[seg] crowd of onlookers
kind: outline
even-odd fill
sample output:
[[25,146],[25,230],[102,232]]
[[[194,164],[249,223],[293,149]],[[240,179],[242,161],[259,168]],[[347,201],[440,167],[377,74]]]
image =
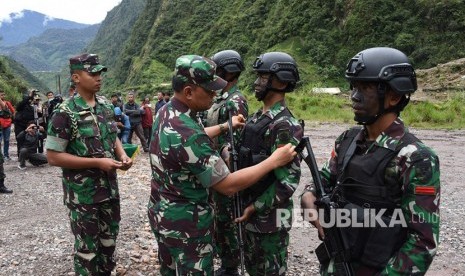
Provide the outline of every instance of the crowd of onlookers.
[[[5,175],[3,168],[3,161],[18,161],[17,167],[21,170],[26,170],[28,161],[33,166],[40,166],[48,163],[44,148],[47,130],[47,124],[52,115],[52,112],[56,106],[63,101],[61,95],[55,95],[51,90],[46,93],[47,100],[43,102],[38,90],[32,90],[19,102],[15,106],[7,99],[5,91],[0,88],[0,150],[2,158],[0,165],[0,193],[4,193],[8,194],[14,192],[4,185]],[[111,101],[114,106],[115,118],[118,125],[118,136],[123,144],[132,144],[133,132],[138,137],[144,151],[148,152],[149,148],[150,138],[154,114],[165,104],[170,100],[168,93],[159,92],[157,96],[155,105],[152,108],[150,96],[145,96],[140,105],[135,102],[136,92],[129,92],[127,96],[127,101],[125,104],[121,95],[115,94],[111,96]],[[16,156],[10,156],[10,140],[12,129],[14,132],[14,137],[17,147]],[[76,96],[75,85],[71,85],[68,92],[70,97]]]
[[160,108],[170,100],[169,93],[159,92],[157,95],[157,100],[153,107],[151,103],[150,96],[145,96],[139,105],[135,100],[136,96],[135,92],[130,91],[127,96],[127,102],[124,103],[121,95],[115,94],[111,95],[111,102],[115,108],[115,118],[118,125],[118,136],[123,144],[133,143],[132,142],[133,133],[138,137],[143,148],[144,152],[148,152],[152,127],[154,115],[157,113]]
[[[47,159],[43,149],[44,140],[46,139],[47,125],[53,110],[62,100],[60,95],[55,96],[51,90],[46,93],[47,100],[43,102],[38,90],[31,90],[15,107],[6,97],[6,93],[0,89],[0,101],[3,102],[6,110],[0,118],[0,149],[3,155],[5,161],[15,160],[18,161],[18,168],[22,170],[26,169],[27,161],[34,166],[39,166],[47,163]],[[156,102],[152,105],[150,96],[145,96],[140,104],[136,103],[136,92],[129,92],[125,103],[121,95],[115,94],[111,95],[111,101],[115,108],[115,116],[118,126],[118,136],[124,145],[132,142],[133,133],[139,138],[143,150],[147,153],[149,145],[154,114],[165,104],[169,101],[169,93],[159,92],[155,98]],[[14,136],[17,146],[17,156],[10,156],[10,141],[12,128],[14,131]],[[70,97],[77,93],[71,85],[69,92]]]

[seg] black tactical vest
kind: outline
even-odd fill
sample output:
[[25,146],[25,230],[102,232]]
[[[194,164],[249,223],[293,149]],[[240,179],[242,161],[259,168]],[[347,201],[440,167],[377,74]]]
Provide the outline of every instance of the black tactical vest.
[[[280,118],[285,116],[294,117],[286,107],[272,119],[266,116],[254,124],[250,118],[241,134],[241,143],[239,147],[239,163],[238,165],[239,169],[255,165],[263,161],[271,155],[272,140],[274,140],[272,135],[277,135],[273,133],[267,137],[265,137],[268,127]],[[274,173],[270,172],[255,184],[243,191],[243,193],[246,203],[253,201],[267,189],[276,179]]]
[[[410,133],[405,133],[396,148],[392,150],[381,147],[374,147],[374,151],[366,154],[354,154],[356,147],[355,138],[362,129],[353,127],[345,136],[338,150],[338,167],[337,184],[333,196],[339,198],[339,207],[352,210],[357,209],[357,214],[362,214],[364,209],[380,210],[385,209],[382,219],[387,225],[395,208],[399,208],[402,195],[402,188],[400,183],[390,181],[395,185],[387,186],[385,179],[385,171],[388,164],[397,154],[405,146],[419,140]],[[351,259],[372,267],[381,268],[385,266],[390,258],[407,239],[407,229],[398,225],[394,227],[363,227],[359,228],[350,226],[343,229],[342,233],[350,243]]]

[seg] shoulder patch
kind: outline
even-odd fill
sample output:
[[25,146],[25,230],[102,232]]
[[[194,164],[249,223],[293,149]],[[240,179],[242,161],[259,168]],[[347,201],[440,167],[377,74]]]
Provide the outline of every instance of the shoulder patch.
[[419,195],[436,195],[436,191],[437,192],[435,187],[427,186],[416,186],[414,190],[414,194]]

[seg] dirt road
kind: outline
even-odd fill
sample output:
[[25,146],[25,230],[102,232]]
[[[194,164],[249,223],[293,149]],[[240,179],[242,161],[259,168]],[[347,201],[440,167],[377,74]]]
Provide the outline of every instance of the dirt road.
[[[15,191],[13,195],[0,195],[0,275],[73,275],[72,264],[72,249],[73,237],[70,232],[66,208],[62,204],[61,171],[57,168],[47,166],[39,168],[29,167],[24,171],[18,170],[16,161],[9,161],[4,165],[7,176],[7,186]],[[442,191],[441,206],[441,230],[440,237],[441,243],[437,254],[427,275],[463,275],[465,271],[464,246],[465,210],[463,206],[465,193],[462,183],[465,178],[465,130],[454,131],[428,130],[411,130],[428,145],[435,149],[440,158]],[[149,185],[150,171],[147,154],[143,153],[137,157],[134,167],[125,174],[119,174],[122,211],[121,228],[117,248],[118,275],[158,275],[156,260],[157,253],[156,245],[148,223],[146,208],[150,189]],[[307,224],[300,224],[292,229],[289,257],[289,275],[317,275],[317,260],[313,252],[318,242],[315,230]],[[334,140],[347,126],[331,124],[313,124],[309,123],[306,128],[306,134],[310,136],[317,160],[320,165],[326,160]],[[309,170],[304,168],[300,186],[295,196],[299,194],[305,183],[311,179]],[[11,156],[15,156],[16,146],[13,142]]]

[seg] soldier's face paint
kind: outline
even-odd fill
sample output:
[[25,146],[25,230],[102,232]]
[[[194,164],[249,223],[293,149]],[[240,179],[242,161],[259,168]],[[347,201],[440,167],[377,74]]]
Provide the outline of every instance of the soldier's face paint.
[[271,76],[271,74],[259,74],[258,73],[257,78],[254,83],[254,89],[255,97],[260,101],[264,99],[267,93],[268,89],[268,84],[270,80]]
[[377,115],[379,111],[379,103],[377,91],[377,84],[372,82],[353,82],[352,87],[351,97],[353,111],[355,116],[354,120],[360,123],[365,122]]

